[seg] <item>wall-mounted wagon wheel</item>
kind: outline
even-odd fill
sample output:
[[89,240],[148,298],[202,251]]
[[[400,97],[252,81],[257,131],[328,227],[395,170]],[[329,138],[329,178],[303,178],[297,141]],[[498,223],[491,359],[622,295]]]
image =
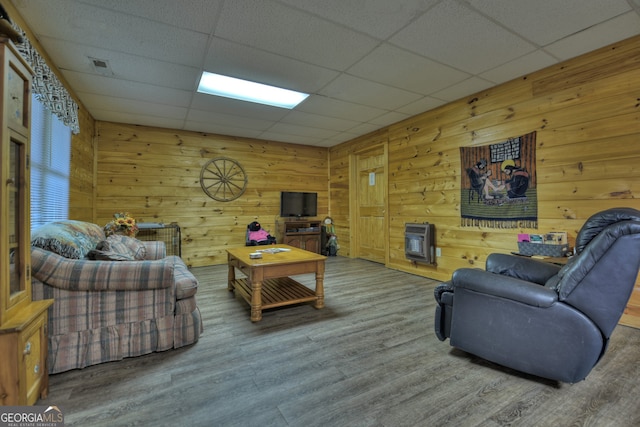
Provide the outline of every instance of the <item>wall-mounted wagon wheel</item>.
[[217,201],[226,202],[234,200],[242,195],[246,189],[247,181],[247,176],[241,165],[236,161],[232,159],[224,157],[220,157],[209,160],[202,168],[200,178],[201,187],[207,195]]

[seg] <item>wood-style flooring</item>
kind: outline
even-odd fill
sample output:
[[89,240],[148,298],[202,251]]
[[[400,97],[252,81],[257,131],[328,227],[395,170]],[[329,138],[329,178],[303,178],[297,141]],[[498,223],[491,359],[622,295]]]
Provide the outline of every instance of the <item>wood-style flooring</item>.
[[[307,304],[264,311],[262,321],[253,324],[249,319],[249,307],[241,297],[227,291],[227,266],[195,267],[193,271],[200,281],[198,301],[206,329],[197,344],[189,347],[100,365],[50,376],[50,395],[38,405],[58,405],[65,415],[65,426],[325,426],[617,426],[640,426],[640,330],[618,325],[614,333],[606,356],[584,381],[572,385],[540,379],[497,366],[450,347],[449,343],[438,341],[433,331],[435,281],[390,269],[367,261],[332,256],[327,260],[325,282],[325,308],[318,310]],[[313,276],[298,276],[300,281],[313,287]]]

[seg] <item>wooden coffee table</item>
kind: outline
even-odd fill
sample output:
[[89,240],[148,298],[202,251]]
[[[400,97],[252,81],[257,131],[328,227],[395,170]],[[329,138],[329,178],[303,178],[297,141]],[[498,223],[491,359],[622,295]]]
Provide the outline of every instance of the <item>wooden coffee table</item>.
[[[269,246],[248,246],[228,249],[228,291],[237,291],[251,306],[251,321],[256,322],[262,319],[262,310],[265,309],[307,302],[315,302],[314,307],[320,309],[324,307],[324,293],[323,286],[325,263],[326,257],[318,254],[283,244]],[[315,273],[316,286],[314,291],[301,284],[290,277],[295,275]],[[262,251],[262,259],[251,259],[249,254],[258,251]],[[236,279],[236,269],[240,271],[245,277]],[[270,250],[283,250],[275,253],[267,252]]]

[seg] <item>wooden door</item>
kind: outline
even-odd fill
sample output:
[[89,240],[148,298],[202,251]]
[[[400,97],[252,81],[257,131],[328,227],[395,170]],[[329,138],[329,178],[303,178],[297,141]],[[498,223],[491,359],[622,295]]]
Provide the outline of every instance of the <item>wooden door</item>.
[[357,257],[372,261],[386,264],[387,254],[386,243],[387,225],[386,216],[387,184],[386,167],[387,159],[386,144],[382,144],[368,151],[356,154],[355,161],[355,172],[356,202],[354,220],[354,230],[356,230],[356,245],[355,252]]

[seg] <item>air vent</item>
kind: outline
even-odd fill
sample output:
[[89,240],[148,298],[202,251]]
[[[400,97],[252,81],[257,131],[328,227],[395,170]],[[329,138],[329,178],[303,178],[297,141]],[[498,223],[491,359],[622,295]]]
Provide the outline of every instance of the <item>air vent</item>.
[[102,75],[109,76],[113,75],[113,73],[109,64],[108,60],[101,59],[90,57],[89,58],[93,66],[95,72]]

